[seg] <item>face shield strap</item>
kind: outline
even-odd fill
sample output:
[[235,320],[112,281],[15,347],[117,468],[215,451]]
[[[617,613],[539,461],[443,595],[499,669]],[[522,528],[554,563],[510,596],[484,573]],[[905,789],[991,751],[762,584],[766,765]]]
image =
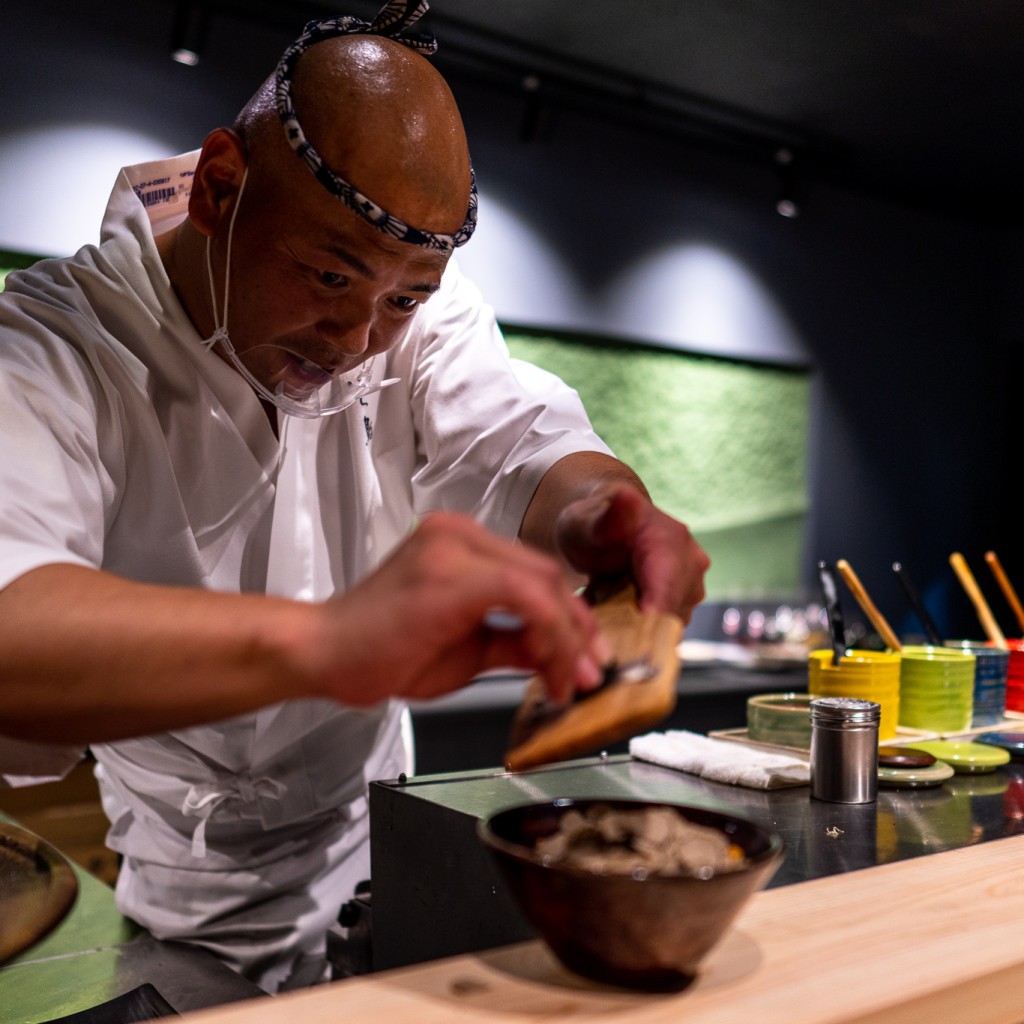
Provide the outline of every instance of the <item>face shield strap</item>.
[[392,378],[372,383],[374,356],[349,375],[333,377],[320,387],[304,391],[289,388],[282,380],[273,391],[256,378],[236,352],[230,340],[227,326],[234,225],[247,179],[247,168],[244,173],[229,221],[226,251],[223,301],[219,312],[211,258],[211,237],[207,236],[205,256],[215,330],[210,337],[202,341],[202,347],[209,351],[219,344],[234,366],[259,396],[288,415],[311,419],[338,413],[365,397],[398,382],[399,378]]
[[415,23],[428,9],[428,0],[391,0],[370,23],[350,15],[308,22],[303,33],[283,54],[276,72],[276,103],[288,142],[324,187],[372,225],[395,239],[425,248],[448,252],[468,241],[476,226],[478,201],[475,174],[471,168],[471,190],[466,219],[462,227],[454,234],[436,233],[418,229],[393,216],[328,167],[304,134],[295,111],[291,94],[293,73],[302,54],[318,42],[344,35],[377,35],[392,39],[428,56],[437,50],[437,42],[431,35],[423,33],[404,34],[404,30]]

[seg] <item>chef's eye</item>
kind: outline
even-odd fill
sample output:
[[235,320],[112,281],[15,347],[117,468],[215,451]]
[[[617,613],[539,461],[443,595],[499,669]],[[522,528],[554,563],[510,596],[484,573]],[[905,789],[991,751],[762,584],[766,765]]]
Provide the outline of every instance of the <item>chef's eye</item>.
[[337,287],[346,283],[347,279],[343,274],[322,270],[316,273],[321,284],[327,287]]
[[398,308],[403,311],[413,311],[419,304],[419,300],[411,296],[405,295],[400,295],[395,297],[393,301]]

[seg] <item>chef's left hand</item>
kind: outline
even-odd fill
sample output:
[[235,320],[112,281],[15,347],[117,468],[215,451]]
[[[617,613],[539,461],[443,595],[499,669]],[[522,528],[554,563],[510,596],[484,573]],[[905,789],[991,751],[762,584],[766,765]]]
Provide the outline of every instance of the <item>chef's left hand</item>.
[[610,483],[565,507],[555,524],[555,541],[561,553],[575,570],[585,574],[597,585],[603,580],[626,576],[632,579],[638,592],[641,611],[673,612],[688,624],[694,609],[705,597],[704,576],[710,565],[709,559],[686,525],[660,510],[636,488],[624,483]]

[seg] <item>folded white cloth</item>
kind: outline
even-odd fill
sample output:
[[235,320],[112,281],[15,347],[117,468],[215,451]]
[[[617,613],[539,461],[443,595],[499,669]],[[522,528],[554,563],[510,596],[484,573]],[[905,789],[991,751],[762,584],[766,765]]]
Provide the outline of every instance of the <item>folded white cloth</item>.
[[809,762],[788,755],[778,754],[726,740],[715,739],[683,730],[670,730],[662,733],[652,732],[630,740],[629,751],[634,758],[697,775],[709,780],[759,789],[768,789],[809,784]]

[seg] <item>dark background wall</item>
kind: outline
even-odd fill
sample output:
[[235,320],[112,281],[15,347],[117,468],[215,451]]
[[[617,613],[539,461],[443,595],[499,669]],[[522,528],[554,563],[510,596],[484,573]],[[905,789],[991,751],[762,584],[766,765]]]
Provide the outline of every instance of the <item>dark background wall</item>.
[[[811,179],[802,216],[790,221],[774,213],[777,179],[764,168],[684,139],[589,110],[552,106],[526,141],[527,98],[453,70],[449,77],[464,112],[482,192],[482,229],[460,259],[483,284],[499,315],[516,322],[597,331],[720,354],[809,364],[814,372],[809,455],[810,515],[801,575],[807,599],[817,594],[815,563],[847,557],[896,629],[916,628],[888,566],[896,559],[909,566],[946,635],[980,636],[977,620],[946,561],[953,549],[965,553],[1008,636],[1017,630],[981,559],[992,548],[1024,589],[1024,554],[1012,499],[1020,433],[1015,392],[1022,364],[1024,239],[1019,228],[956,218]],[[45,252],[71,250],[59,228],[63,208],[81,208],[75,175],[85,166],[76,131],[99,132],[112,126],[139,139],[120,163],[195,148],[209,129],[229,121],[301,26],[275,27],[224,16],[211,23],[206,60],[190,69],[168,59],[174,6],[159,0],[35,4],[34,0],[4,0],[0,53],[0,247]],[[700,245],[726,254],[758,283],[760,317],[736,317],[729,327],[696,324],[671,288],[647,295],[641,268],[650,256],[679,245]],[[30,174],[11,156],[30,132],[43,133],[47,143]],[[535,248],[517,247],[505,224],[514,224]],[[50,212],[25,225],[27,208]],[[495,235],[485,238],[489,205]],[[97,228],[101,209],[89,213]]]

